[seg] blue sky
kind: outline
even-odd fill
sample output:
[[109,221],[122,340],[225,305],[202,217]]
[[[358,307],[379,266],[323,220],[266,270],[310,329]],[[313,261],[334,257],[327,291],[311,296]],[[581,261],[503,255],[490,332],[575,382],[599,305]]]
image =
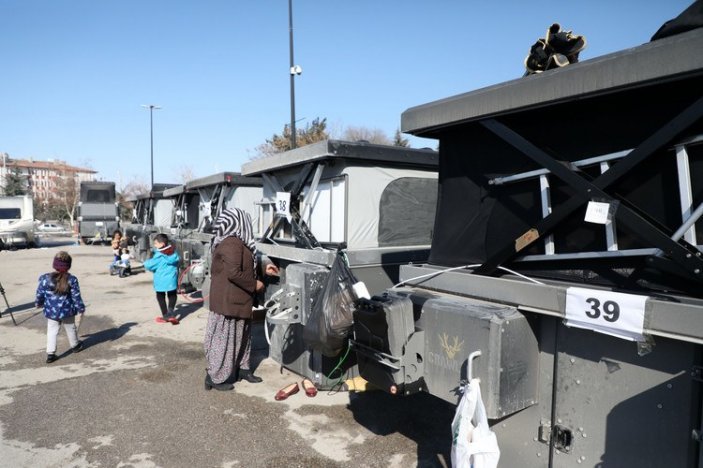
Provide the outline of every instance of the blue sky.
[[[256,148],[290,121],[288,0],[0,0],[0,150],[15,158],[58,159],[97,170],[99,179],[116,181],[121,188],[129,182],[150,183],[149,112],[141,104],[159,104],[163,109],[154,111],[154,182],[182,182],[179,177],[189,169],[197,178],[223,171],[237,172],[256,152]],[[678,15],[692,0],[591,0],[578,2],[447,0],[365,0],[345,1],[293,0],[294,54],[304,72],[295,81],[296,117],[300,128],[317,117],[326,118],[334,137],[350,126],[382,130],[391,137],[400,125],[400,115],[407,108],[520,77],[528,49],[553,21],[587,38],[588,46],[581,54],[582,60],[645,43],[663,22]],[[436,142],[412,138],[413,147],[434,146]]]

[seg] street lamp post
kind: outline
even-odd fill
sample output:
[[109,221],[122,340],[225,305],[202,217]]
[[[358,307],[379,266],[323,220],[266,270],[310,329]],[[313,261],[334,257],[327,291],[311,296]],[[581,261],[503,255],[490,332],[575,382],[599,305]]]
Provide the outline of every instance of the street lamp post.
[[289,8],[289,44],[290,66],[290,90],[291,98],[290,96],[291,106],[291,149],[295,149],[297,146],[296,141],[296,137],[295,100],[295,92],[294,81],[295,75],[300,75],[303,69],[299,66],[294,64],[293,32],[292,5],[292,0],[288,0]]
[[154,170],[153,147],[153,110],[155,109],[157,110],[162,108],[156,105],[151,104],[149,105],[140,105],[143,107],[149,109],[150,115],[150,150],[151,172],[151,180],[150,191],[153,192],[154,184]]

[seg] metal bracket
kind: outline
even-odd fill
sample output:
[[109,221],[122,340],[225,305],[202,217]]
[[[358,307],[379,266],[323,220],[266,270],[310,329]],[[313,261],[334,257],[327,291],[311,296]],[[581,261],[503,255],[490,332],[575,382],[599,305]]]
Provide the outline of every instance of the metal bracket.
[[285,288],[281,288],[272,295],[270,299],[266,301],[263,307],[266,309],[266,321],[271,324],[290,324],[301,323],[301,316],[300,312],[296,307],[287,307],[291,297],[296,297],[298,293],[292,292],[286,292]]
[[693,366],[691,372],[691,376],[693,380],[699,382],[703,382],[703,366]]
[[467,363],[467,375],[469,384],[472,381],[473,377],[473,360],[480,356],[481,356],[482,353],[480,349],[469,354],[468,360]]

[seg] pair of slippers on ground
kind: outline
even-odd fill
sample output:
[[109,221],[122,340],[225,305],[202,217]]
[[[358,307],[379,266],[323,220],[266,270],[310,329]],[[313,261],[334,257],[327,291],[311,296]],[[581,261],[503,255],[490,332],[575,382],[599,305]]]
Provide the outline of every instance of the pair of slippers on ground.
[[[293,395],[299,392],[300,388],[297,382],[295,382],[284,387],[279,390],[274,397],[275,401],[280,401],[284,400]],[[305,393],[308,397],[314,397],[317,395],[318,391],[312,381],[306,378],[301,381],[301,385],[304,389]]]
[[158,316],[155,318],[155,322],[160,323],[170,323],[173,325],[177,325],[180,323],[178,319],[174,316]]

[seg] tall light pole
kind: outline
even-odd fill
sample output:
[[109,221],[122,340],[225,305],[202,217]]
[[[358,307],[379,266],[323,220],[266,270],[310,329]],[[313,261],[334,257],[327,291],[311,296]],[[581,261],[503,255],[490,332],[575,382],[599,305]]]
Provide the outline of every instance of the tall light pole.
[[140,105],[143,107],[149,109],[150,113],[150,149],[151,171],[151,180],[150,191],[153,192],[154,184],[154,170],[153,147],[153,109],[161,109],[161,107],[156,105],[151,104],[149,105]]
[[296,142],[295,97],[294,81],[295,75],[300,75],[303,69],[299,66],[294,64],[293,31],[292,6],[292,0],[289,0],[289,44],[290,66],[290,71],[291,115],[291,149],[296,149]]

